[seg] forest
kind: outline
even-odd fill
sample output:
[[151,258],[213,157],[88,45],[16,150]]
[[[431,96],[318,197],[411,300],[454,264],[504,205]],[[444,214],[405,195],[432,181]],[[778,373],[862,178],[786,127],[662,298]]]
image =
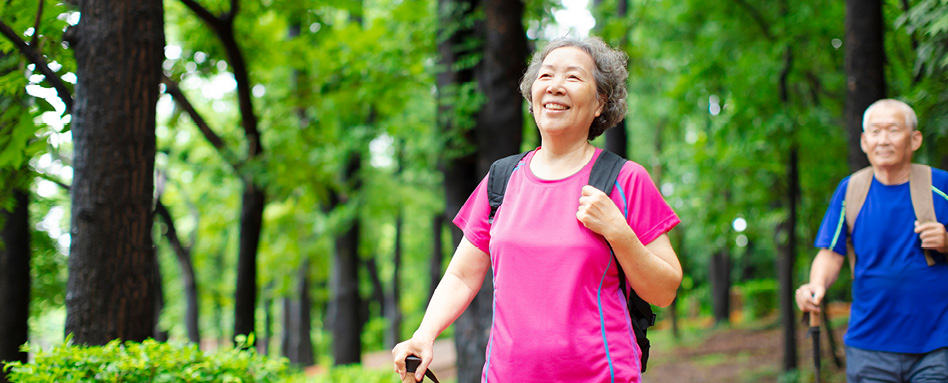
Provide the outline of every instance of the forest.
[[[677,339],[737,325],[735,317],[780,330],[779,364],[772,373],[784,381],[809,362],[796,340],[805,331],[791,294],[808,279],[814,240],[833,191],[844,177],[869,164],[859,145],[863,111],[871,102],[885,97],[903,100],[916,110],[924,142],[913,161],[948,169],[948,0],[723,0],[616,0],[572,1],[538,0],[8,0],[0,2],[0,308],[0,362],[31,362],[39,352],[66,344],[105,346],[118,339],[152,345],[190,344],[202,353],[236,349],[232,361],[248,349],[310,375],[363,362],[367,354],[387,351],[413,333],[462,233],[450,222],[496,158],[539,147],[538,131],[517,88],[531,54],[546,41],[566,33],[598,36],[629,54],[628,113],[624,121],[593,142],[644,166],[682,223],[669,233],[685,276],[673,305],[658,310],[655,348],[667,348]],[[491,316],[490,282],[443,337],[454,344],[457,383],[479,382]],[[848,268],[828,294],[833,302],[851,301]],[[562,25],[589,10],[591,30],[564,30]],[[386,363],[378,381],[398,380]]]

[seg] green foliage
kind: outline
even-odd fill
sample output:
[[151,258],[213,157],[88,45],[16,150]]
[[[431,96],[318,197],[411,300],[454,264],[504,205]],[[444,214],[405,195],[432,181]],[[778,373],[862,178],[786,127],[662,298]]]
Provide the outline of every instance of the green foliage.
[[201,382],[277,382],[287,377],[289,372],[285,360],[267,358],[258,354],[252,349],[235,348],[208,354],[201,351],[194,345],[163,343],[148,339],[142,343],[113,341],[103,346],[79,346],[71,344],[69,336],[65,343],[36,353],[34,361],[26,364],[15,362],[7,365],[10,381],[19,383],[40,382]]
[[778,306],[778,298],[777,300],[778,286],[777,281],[773,279],[758,279],[743,282],[736,287],[743,299],[744,305],[744,312],[751,320],[763,317],[775,310]]

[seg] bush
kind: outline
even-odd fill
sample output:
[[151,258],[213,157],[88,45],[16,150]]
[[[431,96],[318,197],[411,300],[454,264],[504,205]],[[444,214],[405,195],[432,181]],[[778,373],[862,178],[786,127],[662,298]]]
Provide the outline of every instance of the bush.
[[752,319],[760,318],[777,309],[777,295],[779,287],[777,281],[770,279],[760,279],[743,282],[738,288],[743,296],[745,307],[745,314]]
[[148,339],[142,343],[113,341],[103,346],[72,346],[70,336],[63,344],[37,353],[32,363],[9,363],[6,368],[10,382],[26,383],[55,382],[217,382],[225,383],[276,382],[288,377],[289,371],[285,359],[269,359],[256,353],[253,349],[234,348],[206,355],[194,345],[163,343]]

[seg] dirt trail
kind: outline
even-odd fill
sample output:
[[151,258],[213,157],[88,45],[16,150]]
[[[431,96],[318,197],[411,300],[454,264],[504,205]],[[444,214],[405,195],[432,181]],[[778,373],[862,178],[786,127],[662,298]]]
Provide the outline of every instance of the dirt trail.
[[[643,382],[736,383],[777,383],[782,367],[782,329],[773,325],[767,326],[765,321],[755,327],[737,325],[731,328],[701,330],[703,339],[688,345],[676,345],[669,334],[660,334],[669,330],[660,328],[650,331],[650,338],[654,340],[647,371],[643,376]],[[435,342],[435,359],[431,367],[441,380],[454,380],[456,376],[456,358],[453,339],[441,339]],[[812,340],[806,336],[806,329],[798,324],[796,337],[798,365],[801,369],[801,382],[812,382]],[[824,382],[845,382],[844,373],[834,367],[825,330],[822,339]],[[391,369],[392,361],[390,351],[365,354],[362,364],[368,368]],[[845,324],[834,329],[838,356],[844,357],[841,347]],[[848,315],[848,305],[845,313],[841,312],[835,315]],[[769,322],[776,323],[776,317]]]

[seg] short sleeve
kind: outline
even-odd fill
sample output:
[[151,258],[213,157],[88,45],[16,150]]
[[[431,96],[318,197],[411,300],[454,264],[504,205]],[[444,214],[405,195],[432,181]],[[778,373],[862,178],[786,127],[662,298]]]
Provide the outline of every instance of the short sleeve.
[[664,199],[646,170],[638,163],[628,161],[621,170],[616,187],[612,194],[612,199],[621,199],[617,206],[624,206],[623,212],[630,226],[643,244],[647,245],[663,234],[668,232],[681,221],[677,215]]
[[461,208],[458,213],[452,221],[463,233],[465,238],[479,249],[489,254],[490,230],[490,225],[488,221],[488,217],[490,212],[490,207],[487,194],[487,177],[485,176],[478,185]]
[[815,247],[829,249],[838,254],[843,255],[847,253],[846,245],[848,233],[845,220],[845,212],[843,208],[843,203],[849,178],[847,178],[841,181],[834,193],[823,219],[814,244]]

